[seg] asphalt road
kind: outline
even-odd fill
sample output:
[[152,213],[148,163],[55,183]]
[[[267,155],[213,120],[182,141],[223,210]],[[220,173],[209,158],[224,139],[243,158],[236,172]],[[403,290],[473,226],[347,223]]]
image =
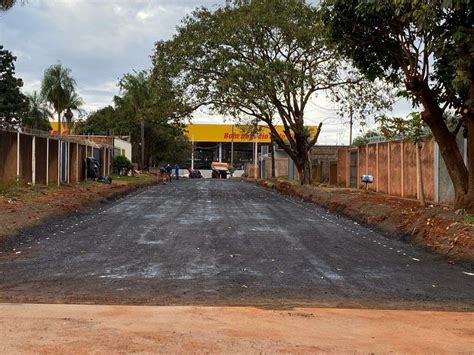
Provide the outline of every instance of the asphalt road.
[[416,309],[474,310],[474,277],[470,271],[393,237],[382,235],[347,219],[339,217],[313,205],[265,190],[252,184],[227,180],[189,180],[151,187],[110,204],[76,215],[58,218],[22,234],[15,245],[4,246],[0,258],[0,302],[133,304],[174,305],[253,305],[272,308],[296,306],[323,306]]

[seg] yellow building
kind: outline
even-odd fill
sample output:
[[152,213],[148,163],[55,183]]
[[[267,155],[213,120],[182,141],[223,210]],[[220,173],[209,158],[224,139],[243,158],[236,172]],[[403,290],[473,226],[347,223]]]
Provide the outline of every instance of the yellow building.
[[[50,121],[49,123],[51,127],[51,133],[54,134],[59,133],[58,131],[59,123],[55,121]],[[69,130],[67,127],[67,125],[65,121],[61,122],[61,133],[62,135],[66,135],[69,134]]]
[[[256,132],[254,126],[250,126],[230,124],[191,124],[186,127],[188,138],[193,144],[193,151],[192,164],[195,169],[210,169],[210,166],[213,161],[225,162],[233,165],[234,169],[242,169],[244,164],[253,162],[255,155],[255,145],[257,145],[257,151],[261,151],[271,144],[270,131],[267,126],[259,126]],[[283,125],[275,127],[281,137],[286,140]],[[317,126],[310,126],[311,134],[316,134]]]

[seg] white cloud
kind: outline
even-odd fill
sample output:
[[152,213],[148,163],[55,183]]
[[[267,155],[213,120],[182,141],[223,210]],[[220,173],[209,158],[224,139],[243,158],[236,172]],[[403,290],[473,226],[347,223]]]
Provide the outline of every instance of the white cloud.
[[[0,43],[13,52],[18,58],[16,63],[17,75],[23,79],[25,92],[39,90],[44,70],[51,65],[60,62],[71,70],[78,84],[78,92],[86,101],[85,109],[90,112],[112,103],[113,96],[118,93],[117,81],[124,74],[134,69],[139,70],[151,67],[150,56],[156,41],[170,38],[183,17],[197,7],[202,6],[213,7],[217,4],[224,4],[224,0],[31,0],[21,6],[17,6],[0,17]],[[324,119],[324,126],[320,143],[344,143],[348,141],[348,128],[335,114],[334,108],[328,100],[322,97],[312,102],[307,112],[308,124],[316,124]],[[206,111],[199,111],[195,116],[194,122],[223,122],[223,118],[214,116]],[[400,112],[407,113],[412,110],[406,105],[400,105]]]

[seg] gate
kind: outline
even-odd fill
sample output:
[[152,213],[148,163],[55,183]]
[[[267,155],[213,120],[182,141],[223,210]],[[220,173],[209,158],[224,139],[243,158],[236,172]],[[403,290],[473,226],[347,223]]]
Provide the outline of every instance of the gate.
[[350,187],[353,188],[357,188],[358,182],[358,151],[356,150],[354,151],[350,151]]

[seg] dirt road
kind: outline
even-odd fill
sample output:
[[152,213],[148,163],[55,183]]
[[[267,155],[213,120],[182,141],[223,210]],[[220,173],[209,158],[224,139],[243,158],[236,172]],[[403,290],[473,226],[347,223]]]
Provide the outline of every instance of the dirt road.
[[470,271],[427,253],[403,242],[381,235],[351,221],[326,212],[308,203],[303,203],[249,184],[233,181],[193,180],[148,188],[91,213],[58,218],[43,226],[26,231],[15,245],[10,243],[0,256],[0,301],[8,302],[180,305],[247,305],[272,308],[301,307],[348,307],[412,309],[474,310],[474,277]]
[[0,353],[32,353],[36,354],[67,353],[79,354],[86,353],[239,353],[244,354],[263,353],[313,353],[318,352],[357,353],[469,353],[474,347],[472,323],[474,317],[469,313],[332,309],[265,310],[248,307],[155,307],[64,305],[14,305],[2,304],[0,308]]

